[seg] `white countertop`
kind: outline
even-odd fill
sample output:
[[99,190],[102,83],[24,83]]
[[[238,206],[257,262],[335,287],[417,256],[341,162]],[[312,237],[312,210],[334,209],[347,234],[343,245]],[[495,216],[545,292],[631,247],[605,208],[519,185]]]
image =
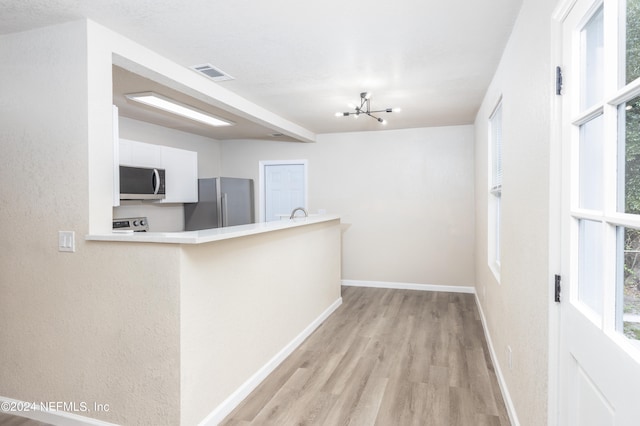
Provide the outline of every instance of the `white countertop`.
[[97,241],[136,242],[161,243],[186,244],[199,244],[275,231],[340,219],[337,215],[324,214],[322,215],[312,215],[308,217],[297,217],[292,220],[288,219],[284,219],[279,221],[263,222],[251,224],[195,231],[173,232],[136,232],[126,233],[116,232],[101,234],[90,234],[85,237],[86,240]]

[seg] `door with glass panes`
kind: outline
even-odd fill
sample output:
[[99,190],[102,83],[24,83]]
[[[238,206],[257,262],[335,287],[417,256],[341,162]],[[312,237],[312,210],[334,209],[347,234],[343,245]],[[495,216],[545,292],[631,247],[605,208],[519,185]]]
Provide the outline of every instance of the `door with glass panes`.
[[640,425],[640,395],[636,390],[640,383],[640,79],[640,0],[574,0],[566,3],[566,14],[561,17],[564,85],[562,96],[562,200],[562,262],[563,294],[560,325],[559,425],[573,426]]

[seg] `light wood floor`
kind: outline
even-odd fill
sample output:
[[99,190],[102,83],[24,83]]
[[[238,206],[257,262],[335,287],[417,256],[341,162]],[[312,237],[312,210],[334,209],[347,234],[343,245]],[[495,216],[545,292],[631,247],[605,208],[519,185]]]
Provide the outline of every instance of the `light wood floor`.
[[[503,426],[510,425],[492,366],[473,295],[465,294],[345,287],[343,291],[343,305],[328,319],[231,414],[221,425],[300,425],[459,426]],[[0,426],[44,426],[44,423],[0,413]]]
[[38,421],[22,417],[11,415],[4,412],[0,412],[0,426],[52,426],[52,425]]
[[343,291],[343,305],[322,325],[239,406],[220,425],[238,425],[364,425],[497,426],[510,425],[491,361],[473,295],[467,294],[345,287]]

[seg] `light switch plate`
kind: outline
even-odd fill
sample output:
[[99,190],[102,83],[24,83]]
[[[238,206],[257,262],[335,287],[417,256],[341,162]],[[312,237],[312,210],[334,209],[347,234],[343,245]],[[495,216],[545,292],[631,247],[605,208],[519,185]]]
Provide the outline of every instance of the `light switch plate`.
[[75,252],[75,235],[74,231],[59,231],[58,242],[58,247],[59,251],[64,252]]

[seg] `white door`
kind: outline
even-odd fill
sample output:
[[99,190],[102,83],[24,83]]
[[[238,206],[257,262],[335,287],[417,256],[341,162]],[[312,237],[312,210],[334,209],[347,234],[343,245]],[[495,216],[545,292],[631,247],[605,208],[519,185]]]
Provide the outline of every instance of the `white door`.
[[263,195],[261,212],[265,221],[281,220],[282,216],[287,216],[297,207],[307,208],[306,199],[306,162],[305,160],[290,162],[265,162],[261,163],[261,184],[263,188]]
[[637,391],[640,379],[640,96],[640,0],[576,0],[566,3],[566,14],[561,18],[563,43],[562,144],[562,295],[560,320],[558,425],[573,426],[640,425],[640,395]]

